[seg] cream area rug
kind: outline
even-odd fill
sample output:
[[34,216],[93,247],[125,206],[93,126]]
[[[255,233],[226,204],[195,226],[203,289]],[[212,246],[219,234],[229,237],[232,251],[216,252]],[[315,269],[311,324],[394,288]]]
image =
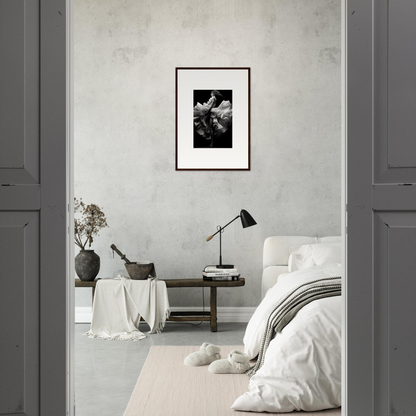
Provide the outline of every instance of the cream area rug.
[[[248,391],[249,378],[243,374],[213,374],[208,371],[208,366],[190,367],[183,364],[185,357],[193,352],[198,351],[199,346],[152,346],[125,412],[123,416],[224,416],[231,415],[238,416],[267,415],[273,413],[261,413],[236,411],[230,408],[237,397]],[[341,409],[335,409],[318,412],[295,412],[294,415],[305,416],[341,416]],[[221,346],[221,355],[226,358],[233,349],[243,350],[243,346]]]

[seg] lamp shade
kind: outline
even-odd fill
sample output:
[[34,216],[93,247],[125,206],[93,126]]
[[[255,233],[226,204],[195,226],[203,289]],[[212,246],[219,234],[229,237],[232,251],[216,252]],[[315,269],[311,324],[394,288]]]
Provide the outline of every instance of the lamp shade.
[[240,213],[241,221],[243,229],[257,224],[255,220],[253,218],[246,210],[242,209]]

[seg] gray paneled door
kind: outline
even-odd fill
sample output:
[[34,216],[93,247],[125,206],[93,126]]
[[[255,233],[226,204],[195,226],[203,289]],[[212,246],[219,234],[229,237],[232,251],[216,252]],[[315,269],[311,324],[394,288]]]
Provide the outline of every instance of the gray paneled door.
[[347,117],[348,133],[348,249],[347,320],[348,416],[378,416],[411,415],[416,413],[416,300],[416,101],[416,1],[409,0],[349,0],[347,9],[348,45],[348,113]]
[[67,207],[66,186],[66,1],[22,0],[0,0],[0,271],[0,415],[54,416],[67,414],[67,400],[66,271]]

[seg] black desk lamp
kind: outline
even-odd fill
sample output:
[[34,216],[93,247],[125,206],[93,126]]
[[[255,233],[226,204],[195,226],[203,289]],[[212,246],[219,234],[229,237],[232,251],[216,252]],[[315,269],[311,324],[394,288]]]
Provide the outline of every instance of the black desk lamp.
[[218,268],[233,268],[234,266],[235,265],[225,264],[227,265],[222,264],[221,243],[221,235],[224,229],[230,224],[238,218],[240,217],[241,219],[242,227],[245,228],[252,226],[257,224],[255,220],[253,218],[246,210],[242,209],[239,215],[237,216],[223,227],[219,226],[217,226],[217,232],[210,236],[206,239],[207,242],[211,240],[215,235],[219,233],[220,241],[220,245],[219,264],[215,266]]

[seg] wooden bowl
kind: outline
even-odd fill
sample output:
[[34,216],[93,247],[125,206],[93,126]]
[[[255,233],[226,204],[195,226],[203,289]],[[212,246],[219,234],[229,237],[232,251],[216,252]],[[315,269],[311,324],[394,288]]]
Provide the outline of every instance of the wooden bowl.
[[129,275],[131,279],[138,280],[144,280],[148,278],[151,271],[154,265],[153,263],[141,264],[136,263],[132,263],[128,264],[126,262],[125,266]]

